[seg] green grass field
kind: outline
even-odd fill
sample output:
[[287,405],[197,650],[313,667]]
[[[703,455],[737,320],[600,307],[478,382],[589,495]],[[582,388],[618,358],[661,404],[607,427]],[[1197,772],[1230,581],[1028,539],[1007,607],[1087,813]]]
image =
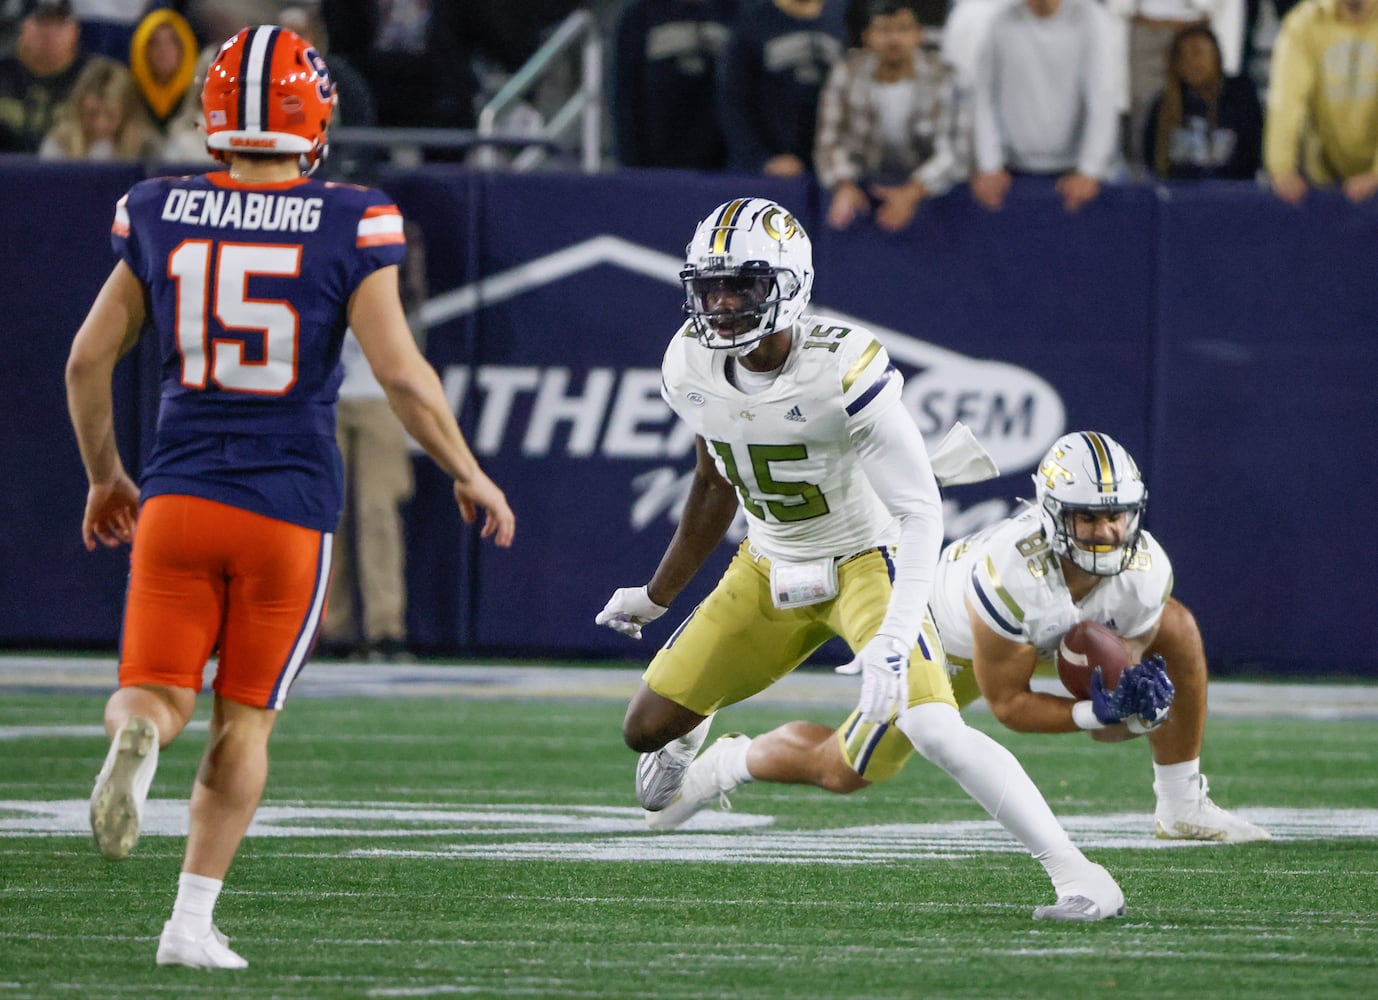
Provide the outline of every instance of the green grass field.
[[[1096,746],[1083,737],[1026,737],[1003,731],[984,713],[968,717],[1016,752],[1080,844],[1118,876],[1130,903],[1126,919],[1089,926],[1032,922],[1031,909],[1052,898],[1044,873],[938,771],[917,758],[893,782],[844,799],[812,789],[751,785],[735,795],[732,813],[706,813],[701,826],[670,835],[644,832],[631,793],[632,754],[621,746],[619,698],[297,697],[274,735],[272,772],[260,819],[231,872],[216,918],[251,968],[215,974],[154,966],[155,941],[175,894],[186,799],[205,731],[193,728],[164,753],[137,854],[122,864],[101,860],[85,832],[87,794],[106,747],[98,728],[102,696],[15,691],[0,702],[0,997],[426,997],[863,998],[1026,997],[1369,997],[1378,993],[1378,802],[1372,720],[1211,718],[1204,761],[1216,800],[1273,829],[1273,844],[1167,847],[1151,839],[1151,772],[1146,745]],[[770,705],[724,711],[714,731],[761,731],[801,712]]]

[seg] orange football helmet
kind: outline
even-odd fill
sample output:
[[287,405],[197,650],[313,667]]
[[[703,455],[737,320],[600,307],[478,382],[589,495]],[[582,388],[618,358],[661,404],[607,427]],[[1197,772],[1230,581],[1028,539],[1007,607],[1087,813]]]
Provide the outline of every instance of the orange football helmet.
[[306,171],[313,170],[327,150],[327,129],[338,98],[324,60],[310,44],[293,32],[271,24],[243,29],[223,44],[210,66],[201,92],[208,149],[216,159],[224,161],[226,152],[300,154]]

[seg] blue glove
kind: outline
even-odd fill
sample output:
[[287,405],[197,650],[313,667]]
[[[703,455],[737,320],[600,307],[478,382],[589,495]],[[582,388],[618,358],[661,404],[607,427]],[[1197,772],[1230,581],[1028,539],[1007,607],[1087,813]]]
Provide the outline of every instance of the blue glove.
[[1155,655],[1146,658],[1130,670],[1136,671],[1137,705],[1134,717],[1128,720],[1131,730],[1138,732],[1147,732],[1167,721],[1168,711],[1175,696],[1175,688],[1166,672],[1164,658]]
[[1164,722],[1176,690],[1165,672],[1165,661],[1159,656],[1152,656],[1124,670],[1113,693],[1106,691],[1100,666],[1094,670],[1091,683],[1092,706],[1097,719],[1104,725],[1113,725],[1135,716],[1141,718],[1144,732]]
[[1098,665],[1093,672],[1090,685],[1092,706],[1095,717],[1102,725],[1107,726],[1118,724],[1135,711],[1128,703],[1137,699],[1129,693],[1135,686],[1132,681],[1132,674],[1135,668],[1131,667],[1123,672],[1114,691],[1107,691],[1104,684],[1102,668]]

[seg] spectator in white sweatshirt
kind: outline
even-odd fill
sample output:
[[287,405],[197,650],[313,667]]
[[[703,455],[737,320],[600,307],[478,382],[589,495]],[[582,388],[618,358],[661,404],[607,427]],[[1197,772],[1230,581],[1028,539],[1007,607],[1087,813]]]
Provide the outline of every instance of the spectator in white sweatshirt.
[[1057,189],[1068,212],[1098,197],[1101,185],[1119,171],[1118,72],[1113,20],[1097,0],[1025,0],[1003,6],[992,18],[976,61],[973,88],[973,112],[975,171],[971,184],[973,196],[990,211],[1001,208],[1015,174],[1057,176]]

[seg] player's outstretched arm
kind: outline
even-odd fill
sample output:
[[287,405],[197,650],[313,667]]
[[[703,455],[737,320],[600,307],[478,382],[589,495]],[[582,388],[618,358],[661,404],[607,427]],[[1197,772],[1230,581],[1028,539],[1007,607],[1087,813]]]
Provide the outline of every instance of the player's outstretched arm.
[[732,485],[720,475],[703,438],[699,436],[696,440],[696,467],[688,496],[676,530],[647,588],[650,598],[657,603],[667,607],[689,582],[722,540],[738,510],[738,496]]
[[642,626],[659,618],[692,578],[724,536],[737,511],[737,495],[732,486],[718,472],[702,437],[696,439],[696,466],[688,497],[675,533],[649,583],[644,586],[617,589],[594,622],[636,639],[640,639]]
[[143,290],[137,277],[122,260],[116,264],[74,338],[65,372],[68,407],[89,484],[82,524],[83,541],[89,551],[98,543],[112,547],[132,541],[138,514],[139,490],[124,468],[118,452],[113,420],[112,375],[117,361],[137,342],[145,317]]
[[373,371],[406,430],[454,481],[455,498],[466,524],[475,522],[479,508],[486,512],[481,537],[492,537],[497,545],[507,548],[514,538],[516,519],[502,490],[485,474],[469,447],[446,400],[438,375],[417,347],[407,323],[398,292],[398,267],[388,266],[377,270],[362,281],[349,302],[348,320]]

